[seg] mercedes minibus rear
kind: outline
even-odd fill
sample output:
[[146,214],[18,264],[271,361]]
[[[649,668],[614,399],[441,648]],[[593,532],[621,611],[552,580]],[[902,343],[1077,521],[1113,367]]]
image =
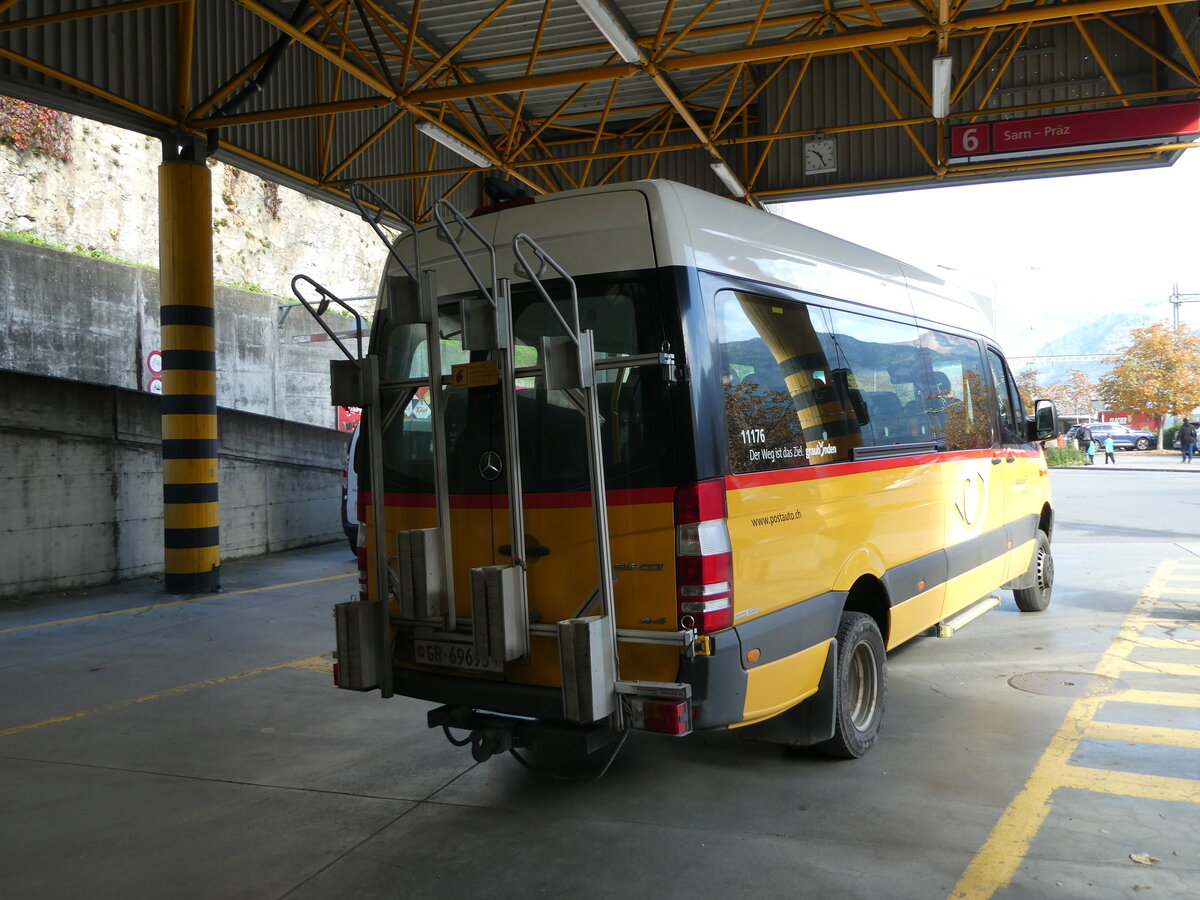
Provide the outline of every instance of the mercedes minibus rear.
[[996,589],[1012,587],[1022,609],[1043,609],[1050,598],[1052,508],[1040,441],[1057,433],[1053,405],[1043,400],[1028,420],[1008,368],[973,303],[938,280],[884,256],[691,188],[664,182],[640,182],[507,203],[467,218],[442,203],[434,223],[396,241],[381,289],[367,369],[378,373],[364,417],[372,436],[357,459],[368,536],[360,550],[365,595],[338,607],[339,685],[432,700],[429,720],[483,759],[501,750],[542,747],[581,757],[613,744],[634,728],[676,735],[722,727],[786,745],[819,744],[834,756],[859,757],[873,745],[885,707],[885,650],[920,633],[947,633],[992,605]]

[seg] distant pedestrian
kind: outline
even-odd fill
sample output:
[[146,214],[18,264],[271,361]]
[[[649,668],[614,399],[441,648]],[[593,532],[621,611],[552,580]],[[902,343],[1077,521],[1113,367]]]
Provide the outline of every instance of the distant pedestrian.
[[1104,439],[1105,463],[1106,465],[1111,464],[1115,465],[1115,445],[1112,436],[1110,435]]
[[1094,465],[1094,458],[1098,442],[1094,440],[1088,442],[1086,450],[1088,465]]
[[1092,440],[1092,436],[1089,428],[1085,425],[1080,425],[1076,433],[1076,438],[1078,442],[1079,449],[1085,451],[1091,446]]
[[1182,455],[1181,463],[1189,463],[1192,461],[1195,451],[1197,439],[1197,427],[1185,418],[1183,423],[1178,430]]

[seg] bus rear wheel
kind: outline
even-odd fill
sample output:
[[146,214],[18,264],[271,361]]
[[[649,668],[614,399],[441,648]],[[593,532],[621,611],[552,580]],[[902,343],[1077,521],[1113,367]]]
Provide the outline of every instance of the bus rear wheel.
[[845,759],[859,758],[866,754],[876,742],[884,710],[886,690],[886,660],[883,640],[877,625],[869,615],[848,611],[842,614],[837,636],[837,698],[834,735],[816,748],[828,756]]

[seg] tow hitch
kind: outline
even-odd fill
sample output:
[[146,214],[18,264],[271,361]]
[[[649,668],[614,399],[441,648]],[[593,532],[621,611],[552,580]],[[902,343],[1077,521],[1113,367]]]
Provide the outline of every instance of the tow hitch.
[[[505,727],[488,726],[473,730],[468,738],[471,748],[471,753],[474,760],[480,763],[485,762],[494,755],[514,749],[514,734],[511,726]],[[456,742],[452,737],[451,742]]]

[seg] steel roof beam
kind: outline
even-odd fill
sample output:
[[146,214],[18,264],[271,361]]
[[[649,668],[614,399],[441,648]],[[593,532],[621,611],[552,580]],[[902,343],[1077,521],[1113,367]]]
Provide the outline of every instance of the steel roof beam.
[[[176,5],[189,0],[130,0],[124,2],[103,6],[94,7],[62,13],[52,14],[0,23],[0,33],[9,31],[62,23],[156,7]],[[0,3],[0,13],[14,4],[18,0]]]
[[[937,24],[928,23],[857,31],[784,43],[673,57],[656,61],[654,65],[663,72],[679,72],[744,63],[754,63],[813,55],[824,55],[870,47],[919,41],[936,35]],[[1081,16],[1089,16],[1183,3],[1190,0],[1081,0],[1076,2],[1008,10],[969,17],[950,22],[947,27],[954,36],[997,27],[1046,23]],[[622,63],[522,78],[503,79],[451,87],[406,92],[405,98],[414,103],[436,102],[482,96],[487,93],[514,93],[632,76],[639,70],[635,64]]]

